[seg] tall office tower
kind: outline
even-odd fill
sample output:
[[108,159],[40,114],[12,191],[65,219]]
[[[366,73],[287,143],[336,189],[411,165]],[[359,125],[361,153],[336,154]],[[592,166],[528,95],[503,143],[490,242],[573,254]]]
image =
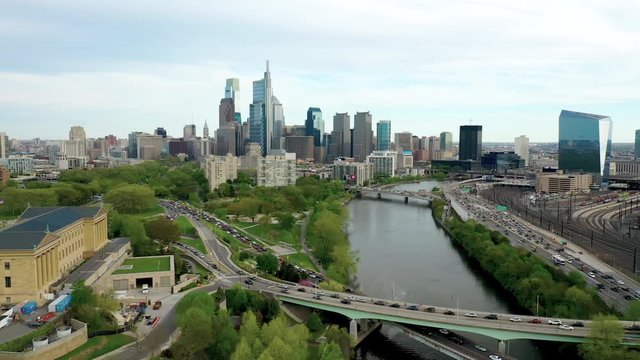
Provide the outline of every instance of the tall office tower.
[[7,148],[6,133],[2,132],[0,132],[0,159],[3,159],[7,157]]
[[273,132],[273,149],[281,149],[284,135],[285,119],[282,105],[277,98],[278,97],[272,96],[273,112],[273,121],[274,125]]
[[514,141],[514,148],[515,154],[519,155],[525,162],[525,166],[529,166],[529,139],[526,135],[522,135],[517,137],[516,137]]
[[441,132],[440,135],[440,150],[443,151],[448,151],[452,150],[453,146],[452,139],[452,133],[450,132]]
[[322,119],[322,113],[320,108],[314,107],[309,107],[307,113],[305,124],[305,136],[313,136],[314,140],[314,146],[322,146],[322,143],[324,131],[324,123]]
[[235,107],[235,112],[234,119],[238,119],[238,122],[241,122],[241,112],[239,111],[241,107],[240,93],[239,78],[231,78],[226,80],[225,93],[225,98],[232,99]]
[[70,128],[69,135],[69,140],[77,140],[86,141],[86,134],[84,128],[81,126],[73,126]]
[[235,124],[235,107],[233,99],[228,98],[224,98],[220,100],[219,111],[219,127],[227,126]]
[[206,118],[205,121],[203,128],[203,138],[209,138],[209,129]]
[[237,148],[236,138],[237,140],[236,131],[236,127],[232,122],[231,124],[223,126],[216,130],[215,156],[216,155],[224,156],[228,154],[235,156],[237,151],[236,146]]
[[188,124],[190,125],[185,125],[183,131],[183,136],[184,140],[189,140],[195,138],[196,138],[196,126],[193,124]]
[[608,179],[611,145],[611,132],[612,122],[610,117],[606,116],[562,110],[559,119],[559,137],[558,166],[560,170],[591,173],[596,175],[596,182],[600,183],[603,177]]
[[429,160],[441,160],[441,154],[442,154],[440,141],[440,137],[436,136],[431,136],[428,138],[428,142]]
[[634,149],[635,157],[636,159],[640,159],[640,130],[636,130],[635,133],[635,145]]
[[481,161],[482,150],[482,126],[476,125],[464,125],[460,126],[459,145],[459,160],[470,160]]
[[377,122],[376,129],[376,151],[385,151],[390,150],[391,142],[391,121],[387,120],[382,120]]
[[333,118],[333,130],[331,134],[328,150],[328,157],[332,160],[338,157],[351,157],[351,141],[350,118],[350,114],[346,113],[336,113]]
[[368,112],[357,112],[354,118],[354,125],[352,143],[352,151],[354,160],[360,162],[365,161],[367,156],[372,152],[372,142],[373,138],[372,123],[372,115]]
[[395,133],[394,136],[394,140],[396,149],[400,148],[403,150],[407,150],[412,151],[413,149],[412,134],[411,132],[404,132],[400,133]]
[[[420,138],[418,150],[429,150],[429,138],[425,136],[423,136]],[[414,150],[416,150],[415,148]]]
[[250,137],[251,141],[260,144],[262,151],[264,157],[272,148],[271,144],[273,137],[273,114],[272,103],[273,97],[271,83],[271,75],[269,69],[269,61],[266,61],[266,70],[263,79],[259,80],[253,82],[253,102],[250,106]]
[[418,136],[414,135],[412,135],[412,150],[418,150],[420,147],[420,139]]
[[163,137],[161,138],[166,138],[167,136],[167,132],[164,128],[160,127],[159,127],[154,130],[154,134]]
[[132,159],[138,158],[138,136],[144,134],[141,132],[131,132],[128,136],[128,158],[134,158]]

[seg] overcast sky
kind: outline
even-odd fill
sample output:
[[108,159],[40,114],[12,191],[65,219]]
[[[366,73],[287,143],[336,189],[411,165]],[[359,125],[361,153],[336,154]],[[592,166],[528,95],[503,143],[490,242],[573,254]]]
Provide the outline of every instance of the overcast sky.
[[158,125],[167,129],[170,135],[181,136],[184,124],[195,123],[199,135],[206,118],[212,131],[217,127],[219,99],[224,95],[225,78],[240,77],[243,119],[248,118],[252,81],[262,78],[266,59],[270,60],[274,93],[283,104],[287,125],[302,124],[309,106],[321,107],[328,132],[332,127],[332,115],[337,112],[371,111],[374,120],[392,120],[392,132],[410,131],[419,136],[452,131],[456,140],[460,124],[484,125],[484,141],[509,141],[523,133],[533,141],[557,141],[559,115],[561,108],[612,116],[614,142],[632,142],[634,129],[640,128],[640,4],[636,1],[494,1],[490,0],[452,1],[255,0],[209,1],[8,1],[0,0],[0,129],[13,138],[67,138],[70,125],[83,125],[89,138],[114,134],[122,138],[132,131],[152,132]]

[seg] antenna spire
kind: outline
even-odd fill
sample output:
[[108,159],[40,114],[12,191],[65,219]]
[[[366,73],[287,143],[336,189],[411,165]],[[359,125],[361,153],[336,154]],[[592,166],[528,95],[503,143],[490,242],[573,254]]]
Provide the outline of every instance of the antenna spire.
[[266,60],[266,72],[269,72],[269,60]]

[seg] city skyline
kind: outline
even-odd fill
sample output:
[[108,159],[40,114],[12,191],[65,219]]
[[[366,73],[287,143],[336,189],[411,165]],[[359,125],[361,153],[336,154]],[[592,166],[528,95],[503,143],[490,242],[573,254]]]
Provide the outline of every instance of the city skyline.
[[[29,139],[34,129],[53,138],[63,138],[68,127],[79,124],[88,130],[87,137],[100,137],[111,133],[123,138],[131,131],[152,132],[158,125],[177,135],[185,124],[217,123],[217,104],[224,95],[222,86],[227,78],[238,78],[241,91],[248,95],[253,81],[261,77],[265,60],[272,60],[273,85],[284,105],[288,125],[303,124],[307,107],[318,106],[327,114],[370,111],[374,121],[391,119],[394,131],[430,135],[450,130],[456,140],[459,125],[482,125],[488,142],[507,141],[526,133],[532,143],[557,141],[557,116],[561,109],[610,115],[613,120],[612,141],[632,143],[640,91],[634,66],[640,56],[639,27],[628,14],[637,13],[638,5],[629,2],[601,5],[580,2],[519,5],[493,2],[453,4],[401,2],[397,4],[370,4],[366,7],[329,1],[315,4],[314,13],[286,2],[269,3],[179,4],[87,4],[70,1],[54,5],[10,3],[2,7],[5,39],[0,62],[0,110],[3,130],[12,138]],[[241,98],[240,112],[247,121],[251,95]],[[256,14],[269,12],[287,14],[286,21]],[[309,57],[304,49],[309,42],[321,56]],[[236,38],[224,35],[231,29]]]

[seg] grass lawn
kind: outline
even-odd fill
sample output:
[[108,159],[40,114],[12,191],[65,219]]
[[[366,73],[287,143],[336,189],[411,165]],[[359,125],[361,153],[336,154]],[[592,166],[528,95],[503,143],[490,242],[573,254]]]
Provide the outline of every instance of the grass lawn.
[[258,223],[246,222],[233,222],[232,225],[238,228],[243,229],[252,226],[258,225]]
[[114,334],[116,335],[100,336],[96,336],[89,339],[86,343],[67,354],[61,357],[57,358],[57,360],[76,360],[93,359],[108,353],[136,340],[133,337],[122,334]]
[[15,215],[11,214],[0,214],[0,220],[13,220],[18,218],[19,216],[19,214]]
[[158,204],[154,204],[154,206],[150,209],[146,211],[141,213],[131,214],[124,214],[135,218],[139,220],[142,220],[148,218],[157,216],[161,214],[164,214],[164,208]]
[[248,245],[244,244],[213,224],[207,221],[203,221],[214,233],[216,236],[231,246],[232,250],[235,252],[248,247]]
[[193,235],[197,234],[195,229],[189,220],[184,216],[179,216],[175,221],[179,227],[180,230],[182,234],[187,235]]
[[183,237],[181,237],[179,241],[187,245],[189,245],[195,248],[204,254],[207,254],[207,251],[201,239],[194,239]]
[[283,230],[279,224],[273,224],[269,226],[269,229],[264,229],[264,227],[260,225],[253,227],[246,228],[244,231],[261,238],[265,240],[268,244],[277,244],[281,242],[287,243],[293,245],[299,245],[299,236],[294,235],[293,231]]
[[303,253],[299,253],[295,254],[287,255],[286,258],[290,263],[297,265],[304,268],[310,269],[315,271],[319,271],[310,259],[308,255]]
[[130,269],[121,269],[117,270],[112,274],[142,273],[141,272],[170,271],[170,260],[168,256],[162,256],[160,257],[129,258],[125,260],[122,265],[130,265],[134,266]]

